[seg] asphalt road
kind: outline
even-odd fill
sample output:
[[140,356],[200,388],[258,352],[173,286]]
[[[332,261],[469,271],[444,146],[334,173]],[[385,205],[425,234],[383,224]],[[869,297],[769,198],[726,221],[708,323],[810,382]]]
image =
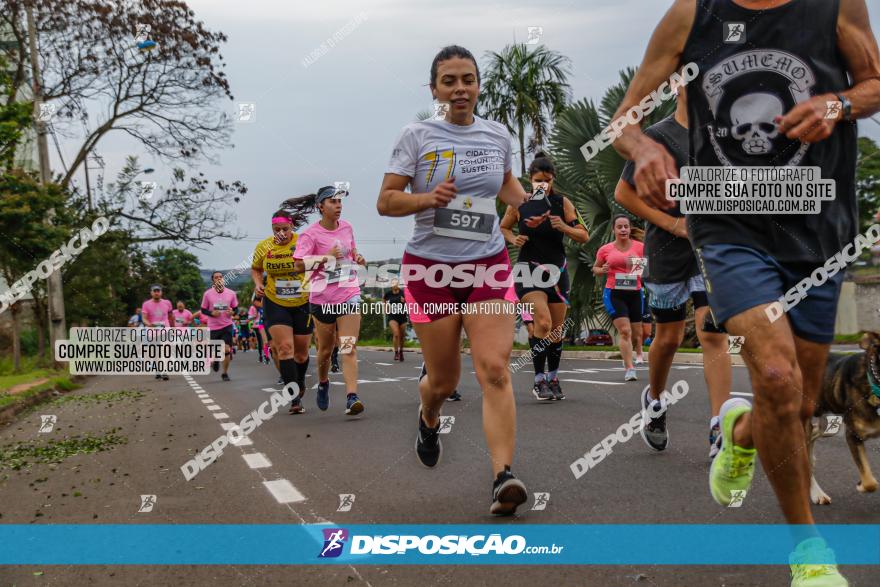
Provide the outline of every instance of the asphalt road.
[[[232,382],[222,382],[218,376],[172,377],[167,383],[143,377],[94,377],[71,397],[135,389],[142,394],[111,395],[104,401],[66,401],[41,406],[0,431],[0,446],[88,433],[99,437],[112,430],[127,441],[101,453],[73,455],[57,465],[36,464],[19,470],[0,470],[0,524],[102,523],[357,524],[663,524],[784,523],[771,490],[760,470],[743,508],[721,508],[712,501],[707,488],[709,410],[701,366],[675,365],[669,381],[686,380],[690,391],[669,413],[671,447],[664,453],[652,453],[637,435],[577,480],[568,466],[639,410],[638,396],[647,379],[647,368],[639,369],[640,381],[625,383],[619,361],[565,359],[560,376],[568,399],[561,402],[536,402],[529,393],[531,376],[527,368],[515,374],[519,442],[513,470],[532,492],[550,493],[545,510],[524,510],[512,520],[490,517],[491,475],[481,424],[481,397],[468,355],[463,356],[462,402],[446,403],[444,415],[456,418],[444,440],[443,462],[433,471],[421,467],[414,454],[419,354],[407,353],[405,363],[395,363],[390,352],[360,350],[360,394],[367,408],[362,417],[346,418],[341,374],[332,375],[330,410],[319,412],[311,390],[305,398],[306,414],[291,417],[284,409],[188,482],[179,467],[277,391],[275,368],[257,364],[254,353],[239,354],[231,366]],[[26,566],[0,567],[0,585],[355,585],[497,585],[528,585],[547,580],[566,585],[788,585],[788,567],[550,566],[384,566],[224,566]],[[880,496],[856,493],[857,472],[840,435],[819,441],[818,478],[834,504],[814,508],[819,523],[880,523]],[[845,567],[851,585],[877,585],[878,568]],[[734,367],[734,390],[749,393],[746,369]],[[58,417],[53,432],[39,434],[42,414]],[[880,442],[867,445],[873,467],[880,470]],[[143,494],[157,496],[152,512],[138,512]],[[338,511],[341,493],[355,495],[350,511]],[[673,548],[657,532],[658,548]]]

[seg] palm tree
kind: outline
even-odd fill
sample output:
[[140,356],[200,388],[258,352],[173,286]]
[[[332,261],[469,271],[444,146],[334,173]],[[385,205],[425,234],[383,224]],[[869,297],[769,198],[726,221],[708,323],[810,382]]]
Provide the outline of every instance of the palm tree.
[[[597,280],[591,270],[598,247],[614,239],[610,220],[615,214],[629,213],[614,201],[614,191],[626,161],[611,147],[606,148],[585,164],[580,148],[609,124],[621,102],[636,70],[628,67],[620,72],[620,81],[607,89],[598,107],[586,99],[578,101],[565,109],[556,119],[549,146],[557,168],[556,188],[570,198],[582,215],[590,233],[590,240],[582,245],[568,240],[567,252],[571,282],[572,317],[579,326],[587,319],[596,320],[608,329],[611,323],[603,308],[602,299],[603,280]],[[675,102],[671,100],[661,103],[643,123],[643,127],[650,125],[674,113]],[[630,215],[634,226],[641,226],[642,222]]]
[[566,106],[570,91],[567,79],[570,73],[570,59],[541,45],[531,49],[525,44],[507,45],[501,52],[487,52],[489,63],[483,76],[479,109],[485,117],[503,123],[511,134],[516,135],[520,149],[521,171],[525,174],[526,132],[531,128],[532,135],[527,143],[530,151],[542,146],[549,133],[550,121],[556,118]]

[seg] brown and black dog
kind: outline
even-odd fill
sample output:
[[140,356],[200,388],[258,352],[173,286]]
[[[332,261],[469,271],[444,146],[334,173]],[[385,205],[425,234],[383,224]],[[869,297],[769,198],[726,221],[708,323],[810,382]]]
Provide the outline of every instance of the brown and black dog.
[[831,499],[821,488],[815,480],[815,457],[813,453],[814,442],[820,437],[834,435],[840,427],[841,419],[845,426],[846,439],[859,473],[859,481],[855,488],[862,493],[877,491],[878,482],[873,475],[866,457],[864,441],[880,435],[880,397],[873,392],[868,376],[869,370],[876,385],[880,385],[880,334],[869,332],[862,337],[860,345],[866,352],[853,354],[831,354],[828,359],[825,376],[814,416],[820,418],[817,424],[814,419],[807,427],[807,442],[812,471],[810,493],[811,501],[816,504],[831,504]]

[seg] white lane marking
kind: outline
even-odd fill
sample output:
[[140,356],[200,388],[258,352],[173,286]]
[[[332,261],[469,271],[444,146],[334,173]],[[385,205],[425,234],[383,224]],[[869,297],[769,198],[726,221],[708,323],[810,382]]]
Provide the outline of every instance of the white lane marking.
[[626,385],[626,383],[591,380],[567,379],[562,379],[559,381],[568,382],[585,383],[589,383],[605,385]]
[[230,440],[231,444],[240,447],[253,445],[253,441],[248,437],[238,436],[236,441]]
[[392,366],[392,364],[381,362],[377,362],[372,364],[378,365],[385,366]]
[[238,428],[239,427],[235,424],[230,422],[224,422],[220,424],[224,431],[227,431],[234,428]]
[[216,419],[220,420],[227,419],[230,417],[225,413],[214,413],[213,415]]
[[198,394],[197,397],[199,397],[201,399],[207,399],[211,397],[207,394]]
[[252,469],[264,468],[271,467],[271,463],[266,456],[262,453],[250,453],[242,455],[248,466]]
[[207,408],[211,411],[215,411],[223,409],[218,405],[214,404],[212,405],[208,405]]
[[271,481],[264,481],[263,484],[266,488],[279,503],[292,503],[304,501],[306,499],[287,479],[278,479]]
[[752,397],[753,395],[752,393],[731,391],[730,394],[732,395],[741,396]]
[[201,400],[203,404],[213,404],[214,402],[213,400],[209,398],[210,399],[203,399]]

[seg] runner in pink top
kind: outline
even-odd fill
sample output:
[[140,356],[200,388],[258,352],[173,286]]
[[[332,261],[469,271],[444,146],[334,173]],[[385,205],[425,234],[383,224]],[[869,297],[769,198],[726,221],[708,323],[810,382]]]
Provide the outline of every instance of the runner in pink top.
[[[155,284],[151,286],[151,298],[145,301],[142,305],[141,311],[144,326],[148,327],[163,328],[169,327],[172,321],[172,305],[169,300],[162,298],[162,289],[160,285]],[[167,374],[156,372],[155,379],[162,379],[167,381],[169,378]]]
[[[601,261],[600,265],[608,264],[605,288],[616,289],[616,279],[618,273],[625,274],[633,274],[634,266],[639,263],[632,260],[644,258],[644,247],[643,243],[629,238],[630,247],[624,251],[619,250],[616,246],[616,241],[611,242],[604,245],[598,249],[596,257],[597,263]],[[635,281],[635,290],[642,290],[641,274],[637,274]]]
[[357,395],[358,370],[356,345],[359,334],[361,319],[359,306],[361,301],[356,266],[366,264],[364,257],[357,253],[353,232],[350,223],[340,219],[343,199],[349,195],[347,189],[337,185],[322,187],[317,193],[285,201],[285,207],[300,209],[306,204],[321,213],[321,219],[300,233],[294,253],[294,272],[306,271],[306,282],[309,289],[310,311],[314,318],[318,344],[318,385],[316,398],[319,409],[326,410],[329,405],[329,372],[332,349],[338,343],[347,395],[345,415],[356,416],[364,411],[364,405]]
[[162,298],[162,288],[158,285],[151,286],[151,298],[145,301],[142,306],[142,315],[144,323],[147,327],[169,327],[171,323],[172,304],[169,300]]
[[[225,280],[221,272],[215,271],[212,275],[213,286],[204,293],[201,304],[201,312],[210,331],[210,340],[223,340],[225,344],[225,355],[223,363],[223,372],[221,376],[223,381],[229,381],[228,370],[229,364],[232,359],[233,331],[232,315],[238,304],[236,293],[232,290],[225,287]],[[219,370],[219,362],[214,361],[213,368],[215,372]]]
[[186,309],[183,301],[177,301],[177,308],[172,312],[174,326],[179,329],[185,329],[191,325],[193,317],[192,312]]
[[309,300],[311,304],[337,304],[347,302],[360,294],[355,262],[357,258],[353,230],[349,222],[340,219],[333,231],[323,227],[320,222],[314,223],[299,235],[294,255],[295,259],[304,259],[311,256],[328,255],[335,247],[339,252],[336,256],[335,269],[322,269],[313,271],[308,279],[310,295]]
[[642,243],[631,238],[632,226],[628,216],[620,214],[612,219],[615,240],[600,247],[597,252],[593,272],[597,277],[606,276],[603,300],[604,306],[620,336],[620,349],[625,368],[624,381],[637,381],[635,365],[633,361],[633,343],[635,343],[639,360],[642,353],[642,317],[644,313],[644,300],[641,289],[641,275],[645,268],[644,247]]

